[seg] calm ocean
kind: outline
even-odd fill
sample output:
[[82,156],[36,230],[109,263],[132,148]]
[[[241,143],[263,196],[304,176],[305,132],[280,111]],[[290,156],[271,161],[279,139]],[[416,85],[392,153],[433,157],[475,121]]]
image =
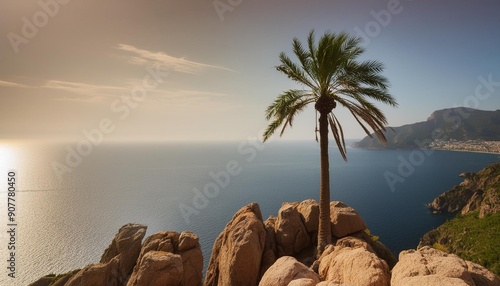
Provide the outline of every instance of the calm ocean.
[[[26,285],[41,276],[51,273],[62,273],[97,261],[120,227],[130,221],[148,225],[148,235],[164,230],[190,230],[199,235],[207,267],[213,241],[238,209],[251,202],[259,202],[264,218],[276,214],[283,201],[300,201],[308,198],[319,199],[319,148],[316,142],[296,142],[278,141],[263,145],[251,141],[226,143],[169,143],[105,144],[95,147],[79,163],[74,157],[71,172],[63,172],[59,179],[53,169],[54,164],[64,164],[69,148],[76,148],[76,144],[0,144],[0,195],[0,245],[7,246],[9,239],[7,231],[7,174],[10,169],[17,170],[16,219],[16,279],[8,278],[7,261],[9,257],[6,247],[0,247],[0,285]],[[335,149],[331,146],[331,186],[332,200],[340,200],[353,207],[361,214],[373,234],[377,235],[395,254],[404,249],[415,248],[423,234],[443,222],[447,216],[430,214],[424,205],[438,195],[460,182],[459,173],[466,171],[475,171],[500,160],[499,155],[461,152],[435,151],[431,154],[417,153],[410,151],[374,151],[349,148],[348,153],[349,162],[343,162]],[[392,189],[384,176],[386,172],[401,176]],[[401,168],[402,161],[410,162],[411,167]]]

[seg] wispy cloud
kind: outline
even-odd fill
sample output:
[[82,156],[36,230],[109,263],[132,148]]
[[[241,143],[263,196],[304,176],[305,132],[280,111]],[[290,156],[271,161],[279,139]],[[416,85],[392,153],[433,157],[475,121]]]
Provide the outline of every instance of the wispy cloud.
[[89,84],[78,82],[73,82],[53,80],[48,80],[42,87],[46,88],[57,89],[65,90],[77,93],[88,94],[108,95],[111,92],[118,92],[123,91],[128,89],[124,87],[111,86],[107,85],[97,85]]
[[178,90],[176,91],[161,91],[163,95],[163,97],[168,98],[187,98],[185,99],[191,98],[189,99],[198,98],[206,98],[223,97],[227,95],[223,93],[213,92],[204,91],[190,90]]
[[135,55],[128,59],[130,63],[144,65],[150,65],[152,64],[161,65],[179,72],[191,74],[197,74],[205,70],[210,69],[217,69],[229,71],[234,71],[224,67],[202,63],[188,60],[184,58],[180,58],[169,55],[163,52],[154,52],[138,48],[131,45],[119,44],[117,48],[121,50],[129,52]]
[[168,108],[174,108],[178,111],[196,111],[207,112],[207,110],[216,111],[221,111],[229,109],[232,105],[228,99],[228,94],[216,92],[193,90],[158,90],[154,97],[158,103],[164,102],[167,109]]
[[[54,80],[49,80],[40,87],[51,89],[59,90],[68,92],[63,96],[57,96],[54,100],[87,103],[96,103],[105,101],[111,97],[127,96],[134,87],[141,86],[141,81],[130,80],[123,86],[100,85],[85,83]],[[159,102],[163,101],[173,106],[188,106],[192,107],[196,106],[201,107],[209,105],[218,99],[222,99],[227,94],[216,92],[192,90],[169,90],[157,88],[153,90],[148,90],[149,98],[152,102]]]
[[3,87],[9,87],[24,88],[28,88],[29,86],[22,84],[8,81],[4,81],[0,80],[0,86]]
[[78,96],[72,95],[68,95],[61,97],[56,98],[56,100],[66,101],[83,102],[91,103],[95,102],[99,102],[110,96],[117,96],[121,93],[126,92],[128,89],[124,87],[105,85],[100,85],[90,84],[78,82],[74,82],[54,80],[50,80],[40,87],[51,89],[66,91],[73,94],[75,94]]

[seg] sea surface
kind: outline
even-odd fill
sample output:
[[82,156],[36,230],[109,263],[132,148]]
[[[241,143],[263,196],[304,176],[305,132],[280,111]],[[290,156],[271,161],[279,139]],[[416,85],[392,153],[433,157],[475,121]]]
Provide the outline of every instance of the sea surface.
[[[269,215],[276,215],[283,201],[301,201],[308,198],[319,199],[319,147],[315,141],[277,141],[264,144],[249,140],[240,142],[210,143],[104,143],[97,146],[79,145],[75,143],[0,143],[0,274],[0,285],[26,285],[44,275],[51,273],[61,273],[99,261],[101,255],[121,226],[130,222],[148,225],[148,235],[165,230],[181,231],[190,230],[199,235],[206,266],[210,257],[213,242],[236,211],[248,203],[258,202],[265,220]],[[433,198],[461,182],[460,172],[475,171],[500,160],[499,155],[448,151],[381,151],[348,148],[348,162],[343,162],[333,145],[330,149],[331,200],[340,200],[353,207],[361,214],[371,231],[396,254],[402,250],[416,247],[422,235],[451,217],[444,215],[432,215],[425,207]],[[16,234],[15,238],[16,278],[8,277],[9,242],[7,202],[7,180],[9,170],[15,170],[17,179],[15,209]],[[79,160],[73,151],[82,153]]]

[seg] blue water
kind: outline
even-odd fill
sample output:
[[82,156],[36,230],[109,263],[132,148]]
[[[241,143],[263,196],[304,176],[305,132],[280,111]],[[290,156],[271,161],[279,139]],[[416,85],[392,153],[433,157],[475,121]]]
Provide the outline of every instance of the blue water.
[[[319,200],[319,148],[316,142],[294,142],[278,141],[263,145],[253,141],[224,143],[151,143],[147,144],[111,143],[96,146],[70,171],[57,176],[53,169],[55,162],[64,164],[68,148],[76,148],[76,144],[36,144],[30,143],[0,144],[0,181],[6,181],[8,169],[16,169],[18,176],[16,216],[18,225],[16,245],[17,271],[15,279],[8,278],[6,270],[8,254],[4,246],[0,252],[0,285],[25,285],[44,274],[65,272],[97,261],[121,225],[130,222],[142,223],[148,226],[148,235],[164,230],[191,230],[199,235],[207,267],[213,241],[238,209],[251,202],[259,202],[264,218],[275,215],[283,201],[299,201],[310,198]],[[349,148],[348,153],[349,162],[343,162],[333,146],[331,150],[331,200],[340,200],[353,207],[360,213],[373,233],[396,254],[403,249],[415,248],[423,234],[445,221],[446,216],[430,214],[424,205],[462,180],[457,175],[465,171],[476,171],[499,160],[499,155],[491,154],[439,151],[428,154],[415,151],[374,151]],[[0,214],[0,246],[7,243],[6,228],[7,216],[3,210]],[[385,176],[387,172],[400,176],[392,190]],[[4,184],[0,188],[0,205],[4,211],[7,199]],[[410,162],[410,170],[401,167],[402,161]],[[208,195],[199,195],[206,189]]]

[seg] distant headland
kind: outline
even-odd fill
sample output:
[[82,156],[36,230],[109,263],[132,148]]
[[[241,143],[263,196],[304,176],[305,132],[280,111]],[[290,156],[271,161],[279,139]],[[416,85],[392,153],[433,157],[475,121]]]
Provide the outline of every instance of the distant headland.
[[487,111],[461,107],[453,108],[434,111],[426,121],[390,128],[386,132],[387,144],[382,143],[374,136],[368,136],[358,142],[353,144],[353,147],[372,149],[412,149],[423,148],[447,150],[479,152],[500,153],[500,110],[492,111]]

